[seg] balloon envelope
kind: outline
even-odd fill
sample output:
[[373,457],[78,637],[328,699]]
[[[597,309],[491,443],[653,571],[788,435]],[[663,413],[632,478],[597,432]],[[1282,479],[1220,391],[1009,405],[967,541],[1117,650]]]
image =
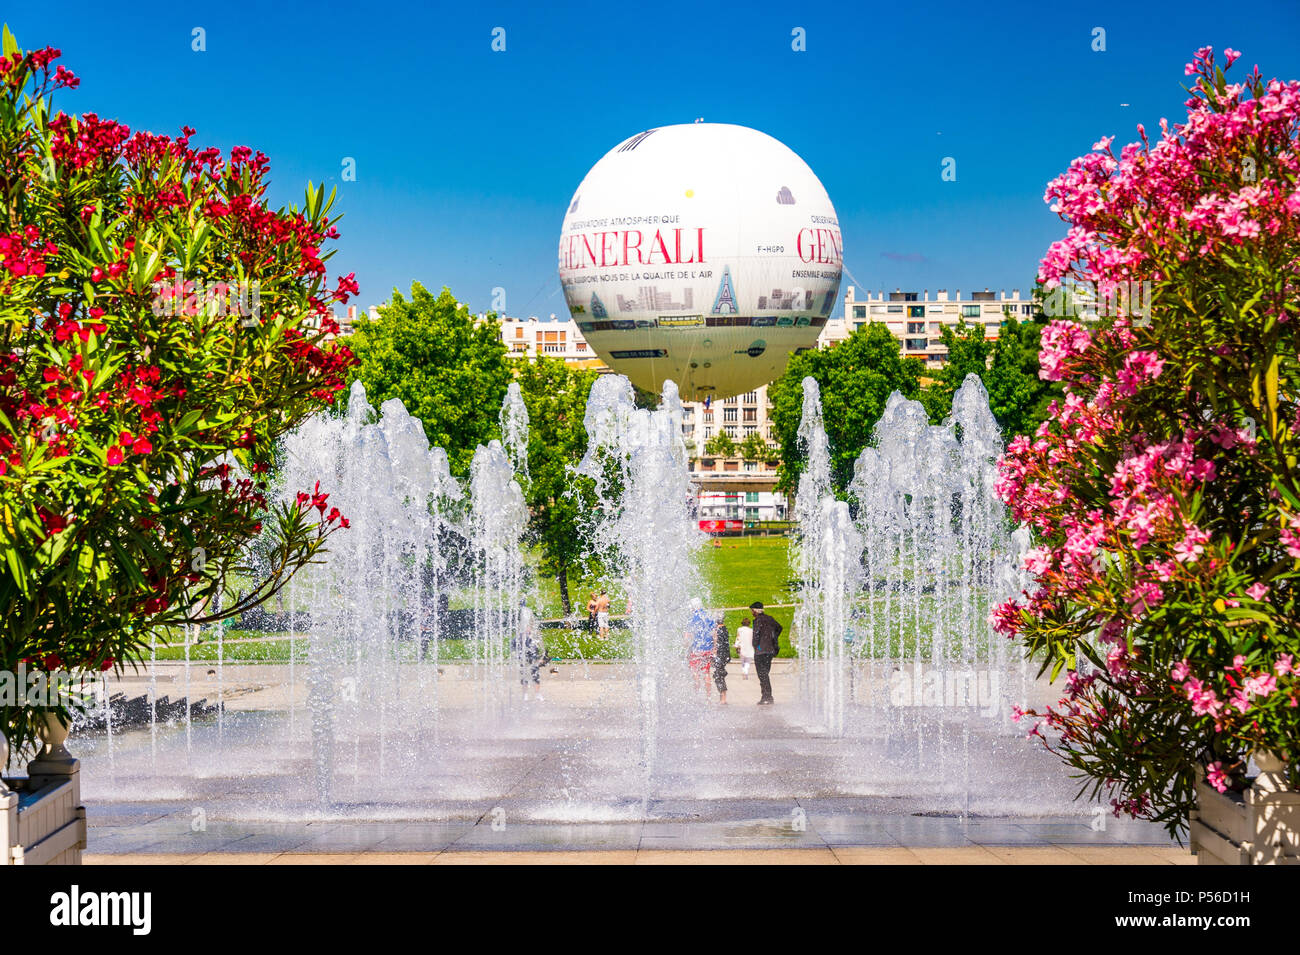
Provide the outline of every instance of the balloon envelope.
[[782,374],[791,353],[814,346],[835,304],[841,279],[842,243],[837,216],[823,186],[804,161],[778,140],[745,126],[700,123],[649,129],[617,145],[596,164],[578,187],[565,217],[559,247],[559,273],[569,310],[587,342],[608,365],[647,391],[658,392],[666,378],[677,382],[684,400],[728,397],[764,385]]

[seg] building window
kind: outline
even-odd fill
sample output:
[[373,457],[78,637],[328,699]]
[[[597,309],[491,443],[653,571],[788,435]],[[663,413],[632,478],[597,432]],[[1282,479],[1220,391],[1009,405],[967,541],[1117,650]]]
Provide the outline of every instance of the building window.
[[961,308],[961,313],[962,317],[979,317],[981,313],[979,305],[963,305]]
[[887,307],[887,312],[890,313],[902,314],[904,311],[904,306],[900,305],[891,305]]
[[903,301],[913,302],[917,301],[919,297],[919,293],[912,292],[903,293]]
[[756,433],[756,427],[751,425],[752,426],[745,426],[743,431],[745,438]]
[[711,438],[713,428],[706,426],[703,430],[703,435],[706,440]]
[[713,412],[711,409],[705,411],[703,417],[705,424],[710,424],[714,421]]
[[729,404],[733,405],[737,404],[738,400],[737,396],[734,396],[724,399],[724,404]]
[[904,346],[910,351],[924,351],[927,347],[927,340],[923,338],[918,339],[912,338],[907,338]]
[[758,396],[756,391],[749,391],[744,397],[744,404],[758,404]]
[[738,419],[738,409],[734,407],[727,407],[723,409],[724,413],[724,422],[736,422]]
[[911,318],[923,318],[925,314],[925,306],[907,306],[907,315]]
[[926,330],[924,322],[907,322],[907,333],[911,335],[920,334],[924,334]]
[[747,472],[753,472],[756,468],[756,463],[752,461],[744,461],[744,470]]
[[748,504],[757,504],[759,499],[758,492],[747,492],[745,494],[745,502]]
[[867,307],[863,305],[855,305],[853,308],[853,318],[858,319],[866,319]]
[[746,422],[757,422],[757,409],[753,408],[745,408],[743,414],[743,420]]
[[732,425],[725,425],[724,428],[725,433],[730,437],[734,439],[737,435],[737,430],[736,426]]

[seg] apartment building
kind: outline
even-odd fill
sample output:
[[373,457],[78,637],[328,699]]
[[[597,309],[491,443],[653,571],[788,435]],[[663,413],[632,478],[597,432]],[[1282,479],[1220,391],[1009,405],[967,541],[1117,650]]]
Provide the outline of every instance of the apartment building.
[[848,286],[845,293],[843,317],[829,321],[818,342],[819,348],[838,343],[869,322],[882,322],[900,342],[900,353],[905,357],[917,357],[932,369],[940,368],[948,356],[939,331],[943,325],[955,326],[960,322],[984,326],[986,339],[996,339],[1002,322],[1009,316],[1025,321],[1034,315],[1034,303],[1031,296],[1021,296],[1020,290],[994,292],[988,289],[971,292],[964,297],[958,288],[951,297],[946,289],[939,289],[932,296],[929,290],[867,293],[865,298],[857,298],[855,286]]
[[534,358],[541,355],[557,358],[577,367],[594,368],[601,372],[609,370],[587,343],[573,320],[559,318],[552,313],[548,321],[537,317],[519,318],[502,315],[499,319],[503,341],[512,356]]

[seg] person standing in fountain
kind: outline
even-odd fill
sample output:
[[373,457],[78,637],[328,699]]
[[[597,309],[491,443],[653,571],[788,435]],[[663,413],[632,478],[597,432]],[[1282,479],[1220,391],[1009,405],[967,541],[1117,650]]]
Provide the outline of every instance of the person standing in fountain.
[[524,699],[528,700],[528,685],[530,676],[535,690],[535,699],[540,702],[544,700],[540,685],[540,670],[545,662],[545,648],[535,616],[530,608],[521,599],[518,635],[512,640],[512,649],[515,653],[520,667],[520,678]]
[[610,600],[607,593],[603,588],[595,600],[595,607],[598,631],[601,640],[607,640],[609,636],[609,616]]
[[770,672],[773,659],[779,651],[779,637],[783,629],[780,623],[764,612],[764,606],[760,600],[749,605],[753,615],[753,635],[755,670],[760,684],[761,695],[759,705],[774,704],[771,687]]
[[696,691],[703,690],[706,700],[710,697],[709,677],[715,654],[715,640],[717,625],[714,619],[704,608],[700,598],[692,598],[691,603],[692,614],[688,631],[686,635],[689,647],[688,656],[688,663],[692,673]]
[[736,650],[741,662],[742,679],[748,680],[749,669],[754,662],[753,630],[750,625],[750,618],[744,617],[737,631]]
[[716,623],[715,636],[715,652],[712,664],[712,676],[719,693],[719,702],[725,705],[727,692],[726,678],[727,674],[727,666],[731,658],[730,639],[729,633],[725,625],[723,611],[718,611],[715,618]]

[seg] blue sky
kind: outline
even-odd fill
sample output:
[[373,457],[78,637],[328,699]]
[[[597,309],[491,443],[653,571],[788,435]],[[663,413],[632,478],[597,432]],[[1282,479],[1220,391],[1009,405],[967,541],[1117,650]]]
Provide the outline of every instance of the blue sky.
[[[565,313],[556,272],[556,245],[566,205],[585,173],[609,148],[642,129],[703,118],[761,128],[796,150],[822,179],[841,219],[847,270],[867,289],[1028,289],[1041,253],[1065,228],[1041,201],[1045,183],[1104,134],[1130,142],[1136,124],[1183,116],[1183,65],[1199,45],[1243,51],[1234,75],[1258,63],[1266,76],[1300,79],[1300,2],[1281,0],[1249,3],[897,3],[880,10],[859,3],[690,3],[418,4],[348,3],[179,5],[53,2],[7,11],[8,23],[23,47],[58,46],[83,85],[58,101],[65,111],[92,112],[160,133],[193,125],[195,145],[249,145],[270,155],[275,202],[299,202],[307,180],[337,184],[343,220],[330,274],[356,272],[364,305],[381,302],[416,279],[435,291],[445,285],[477,311],[489,309],[493,288],[505,288],[508,315]],[[956,159],[956,182],[941,181],[943,158]],[[355,159],[356,181],[340,181],[345,157]],[[505,52],[490,49],[495,27],[505,28]],[[795,27],[806,32],[806,52],[790,48]],[[192,50],[193,28],[205,30],[206,52]],[[1095,27],[1105,29],[1105,52],[1092,50]]]

